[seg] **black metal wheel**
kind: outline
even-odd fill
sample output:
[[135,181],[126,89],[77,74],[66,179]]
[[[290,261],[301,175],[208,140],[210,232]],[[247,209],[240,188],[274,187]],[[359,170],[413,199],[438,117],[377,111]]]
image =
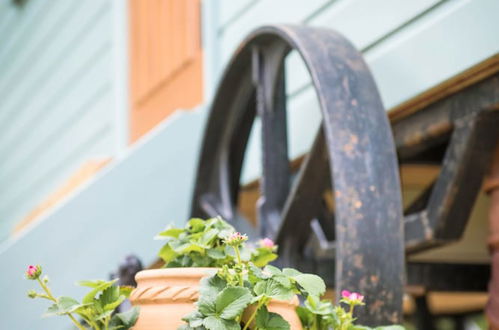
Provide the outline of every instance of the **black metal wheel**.
[[[373,79],[360,53],[342,36],[330,30],[291,26],[268,26],[256,30],[241,45],[225,71],[212,105],[200,156],[191,214],[200,217],[223,216],[243,232],[251,232],[252,228],[237,209],[241,168],[250,131],[256,116],[261,117],[262,161],[261,195],[258,205],[258,226],[252,235],[275,238],[284,263],[299,268],[307,245],[312,237],[319,238],[323,226],[329,224],[334,230],[334,241],[319,245],[334,252],[335,261],[320,265],[329,269],[334,278],[337,295],[344,289],[361,292],[366,295],[368,307],[359,312],[360,322],[371,325],[401,322],[404,273],[404,249],[401,196],[395,148],[389,123]],[[284,59],[293,48],[300,54],[310,73],[321,109],[322,123],[310,152],[306,156],[292,182],[288,156]],[[334,196],[334,217],[323,217],[323,193],[330,186]]]

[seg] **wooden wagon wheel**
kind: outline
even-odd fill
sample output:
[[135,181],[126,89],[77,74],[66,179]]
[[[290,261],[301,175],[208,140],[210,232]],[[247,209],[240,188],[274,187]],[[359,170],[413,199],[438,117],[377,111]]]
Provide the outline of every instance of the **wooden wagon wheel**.
[[[200,156],[191,214],[202,217],[221,215],[242,231],[249,232],[247,223],[237,209],[240,176],[246,145],[255,116],[260,116],[262,124],[263,174],[261,180],[261,198],[258,206],[259,222],[256,235],[273,237],[280,246],[280,253],[290,256],[284,261],[291,261],[293,255],[300,254],[309,235],[311,221],[319,215],[323,193],[329,183],[334,192],[335,204],[334,218],[336,262],[330,267],[335,270],[335,285],[337,293],[344,289],[359,291],[366,295],[368,307],[359,312],[360,321],[372,325],[401,322],[404,270],[404,248],[402,232],[402,207],[396,155],[390,127],[374,81],[360,53],[342,36],[329,30],[292,26],[268,26],[256,30],[242,43],[225,71],[212,105]],[[284,58],[293,49],[298,52],[308,68],[321,107],[322,123],[312,148],[301,165],[298,175],[291,186],[287,142]]]

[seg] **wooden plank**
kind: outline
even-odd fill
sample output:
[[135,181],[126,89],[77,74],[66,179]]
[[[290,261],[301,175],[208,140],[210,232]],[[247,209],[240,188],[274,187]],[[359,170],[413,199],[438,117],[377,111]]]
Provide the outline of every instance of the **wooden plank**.
[[391,109],[389,113],[390,119],[394,122],[403,118],[437,101],[455,93],[492,75],[499,71],[499,54],[493,56],[455,76],[448,79],[434,87],[433,87],[414,97]]

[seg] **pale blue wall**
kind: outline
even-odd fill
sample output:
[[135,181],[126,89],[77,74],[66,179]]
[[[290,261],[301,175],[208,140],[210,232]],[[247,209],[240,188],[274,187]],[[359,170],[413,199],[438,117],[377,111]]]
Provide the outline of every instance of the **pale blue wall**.
[[122,0],[28,0],[24,7],[16,7],[11,0],[0,0],[0,156],[0,242],[11,230],[13,225],[22,218],[90,157],[116,156],[124,145],[126,138],[126,65],[125,38],[119,38],[126,32],[125,13]]
[[[499,52],[499,21],[496,16],[499,11],[499,1],[491,0],[305,0],[207,0],[205,14],[211,16],[205,19],[218,22],[204,27],[210,29],[207,57],[214,68],[207,79],[209,90],[215,85],[223,68],[242,39],[252,30],[262,25],[283,23],[302,24],[335,29],[350,39],[357,48],[362,51],[374,75],[387,110]],[[317,101],[305,68],[296,54],[290,54],[287,65],[287,75],[290,147],[293,158],[303,153],[309,148],[320,120]],[[249,146],[252,151],[245,167],[244,182],[254,179],[260,171],[258,122]]]
[[45,301],[29,299],[26,295],[27,290],[36,288],[36,283],[23,279],[23,272],[28,264],[41,264],[53,283],[52,287],[55,295],[71,296],[81,300],[85,290],[73,284],[80,279],[106,279],[118,266],[125,256],[132,253],[140,257],[146,266],[154,261],[162,243],[152,238],[171,222],[179,226],[189,217],[190,202],[201,138],[207,112],[203,108],[187,112],[178,112],[171,116],[127,151],[121,159],[102,171],[50,214],[45,216],[21,236],[13,240],[0,244],[0,330],[36,330],[40,329],[61,330],[68,329],[70,321],[63,317],[42,318],[41,316],[49,304]]

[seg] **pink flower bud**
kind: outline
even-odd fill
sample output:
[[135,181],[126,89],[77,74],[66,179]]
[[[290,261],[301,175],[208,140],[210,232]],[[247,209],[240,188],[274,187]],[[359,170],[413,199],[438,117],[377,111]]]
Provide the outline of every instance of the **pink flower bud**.
[[362,303],[364,299],[364,296],[359,293],[353,292],[351,292],[347,290],[343,290],[341,293],[342,297],[349,302],[356,303]]
[[264,248],[273,249],[275,247],[275,243],[269,238],[265,238],[259,241],[259,245]]
[[29,265],[27,270],[25,273],[26,277],[31,280],[35,280],[39,278],[42,272],[41,266],[37,265],[36,266],[32,265]]

